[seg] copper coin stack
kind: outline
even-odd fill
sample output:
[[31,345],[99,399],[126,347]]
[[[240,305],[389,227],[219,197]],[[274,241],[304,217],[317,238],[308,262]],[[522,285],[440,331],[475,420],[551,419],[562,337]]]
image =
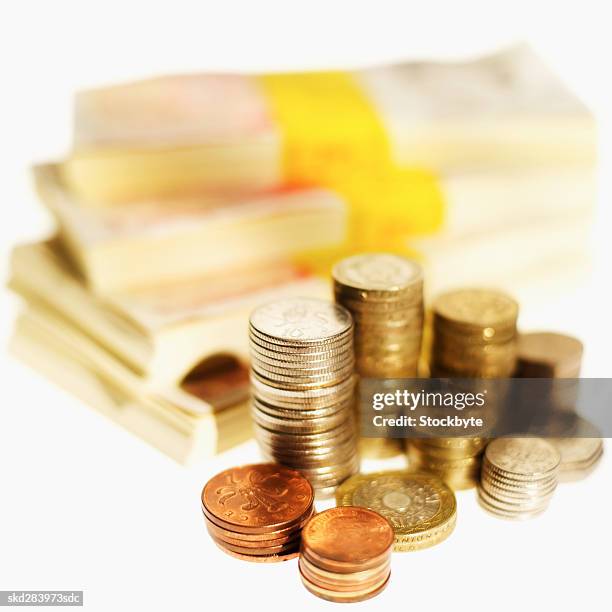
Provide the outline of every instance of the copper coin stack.
[[332,495],[338,485],[358,470],[357,438],[353,413],[354,387],[353,325],[350,313],[340,306],[322,300],[295,298],[277,301],[255,309],[250,318],[252,413],[256,439],[265,458],[298,470],[308,478],[319,497]]
[[332,508],[312,517],[304,527],[299,562],[299,568],[302,582],[309,591],[321,598],[336,602],[356,602],[371,598],[381,592],[387,584],[390,576],[390,563],[394,540],[394,532],[389,522],[378,513],[365,508],[345,506]]
[[[423,273],[419,264],[406,258],[391,254],[377,253],[353,256],[338,262],[333,269],[335,300],[352,313],[355,329],[355,347],[356,373],[363,378],[416,378],[420,354],[423,324]],[[396,455],[402,451],[401,441],[390,438],[363,438],[360,442],[360,454],[372,458],[381,458]]]
[[204,486],[201,497],[202,509],[208,531],[217,546],[230,555],[245,560],[257,562],[278,562],[296,557],[299,552],[301,529],[306,522],[314,513],[313,490],[308,480],[298,472],[276,464],[255,464],[228,469],[211,478]]
[[[478,289],[465,289],[445,293],[434,302],[430,375],[435,378],[446,378],[475,379],[472,384],[468,379],[466,391],[478,392],[478,378],[508,378],[515,370],[518,305],[513,299],[497,291]],[[474,487],[478,484],[482,452],[486,444],[485,430],[470,437],[455,438],[435,437],[409,442],[408,449],[411,465],[436,473],[456,490]],[[489,411],[486,426],[490,427],[494,425],[491,421],[494,414],[494,398],[489,395],[485,409]],[[462,416],[469,416],[465,410]]]
[[550,442],[540,438],[499,438],[490,443],[486,448],[483,461],[481,480],[478,491],[479,502],[484,509],[497,517],[509,519],[527,519],[538,515],[546,509],[557,486],[560,461],[560,454]]

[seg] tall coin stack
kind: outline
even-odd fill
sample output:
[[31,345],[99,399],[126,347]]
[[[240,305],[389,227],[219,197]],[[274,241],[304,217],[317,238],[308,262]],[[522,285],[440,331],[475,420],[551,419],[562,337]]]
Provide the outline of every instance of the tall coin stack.
[[[421,267],[415,262],[400,256],[380,253],[359,255],[342,260],[333,267],[334,290],[336,302],[348,309],[353,316],[355,328],[355,353],[357,374],[364,378],[416,378],[420,353],[423,323],[423,276]],[[360,442],[360,453],[364,456],[375,458],[389,457],[400,453],[402,449],[401,440],[390,438],[362,438]]]
[[354,379],[353,325],[350,313],[342,307],[322,300],[294,298],[277,301],[257,308],[250,317],[252,412],[256,439],[265,458],[298,470],[308,478],[319,497],[330,496],[341,482],[358,471],[357,438],[353,413]]
[[328,509],[312,517],[304,526],[299,560],[299,569],[303,584],[312,593],[324,599],[336,602],[354,602],[366,600],[380,593],[387,585],[390,575],[390,563],[394,540],[394,532],[389,522],[377,512],[364,508],[347,506]]
[[[518,305],[513,299],[498,291],[478,289],[465,289],[445,293],[433,303],[433,332],[430,362],[430,374],[432,378],[460,378],[464,379],[493,378],[508,378],[515,370]],[[408,451],[411,465],[436,473],[456,490],[470,488],[477,485],[480,472],[481,457],[486,441],[482,433],[477,436],[459,438],[434,437],[411,441]],[[466,390],[476,392],[479,384],[475,379],[474,387]],[[491,406],[496,398],[489,397],[487,401]],[[491,427],[495,423],[489,423],[484,425]]]
[[487,447],[484,455],[481,480],[478,492],[480,505],[490,513],[502,518],[513,519],[527,519],[542,513],[547,507],[557,485],[561,457],[557,449],[549,442],[540,438],[499,438],[490,443]]

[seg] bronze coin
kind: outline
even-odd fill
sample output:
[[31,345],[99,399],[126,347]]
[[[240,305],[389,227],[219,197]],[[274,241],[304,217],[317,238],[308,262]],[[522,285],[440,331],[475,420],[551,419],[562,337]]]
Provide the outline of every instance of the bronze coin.
[[251,541],[222,536],[217,535],[209,523],[207,523],[207,528],[210,536],[216,541],[224,545],[228,544],[232,546],[255,550],[267,548],[278,548],[298,544],[299,546],[300,534],[299,530],[293,533],[289,538],[276,538],[268,540],[258,541]]
[[230,550],[219,543],[215,540],[215,544],[225,553],[235,558],[240,560],[261,563],[271,563],[287,561],[299,557],[299,550],[295,550],[282,554],[252,555],[241,553]]
[[254,547],[250,546],[246,547],[241,545],[235,545],[211,536],[213,540],[217,544],[228,550],[241,554],[256,556],[269,555],[275,554],[277,555],[294,552],[299,549],[299,537],[298,539],[283,545],[268,545],[266,544],[260,547]]
[[349,506],[330,508],[311,518],[304,527],[302,533],[302,550],[314,564],[324,569],[344,573],[348,571],[358,571],[374,564],[381,563],[391,551],[394,543],[394,532],[389,522],[378,513],[364,508]]
[[267,533],[277,531],[300,520],[305,514],[313,503],[314,493],[311,485],[303,475],[296,471],[277,464],[268,463],[250,465],[228,469],[210,479],[204,487],[201,496],[203,509],[217,524],[226,529],[246,533]]
[[389,574],[383,582],[378,586],[372,589],[358,590],[351,592],[340,592],[322,588],[310,581],[301,573],[300,574],[303,584],[310,592],[319,597],[326,600],[339,603],[347,603],[363,601],[371,598],[379,594],[388,584],[390,577],[390,571]]
[[302,529],[303,525],[307,522],[316,511],[313,504],[303,517],[299,521],[288,526],[273,532],[263,533],[251,533],[247,534],[239,532],[230,531],[219,525],[207,515],[202,508],[207,528],[215,533],[220,539],[231,538],[246,542],[266,542],[273,539],[278,540],[289,539]]

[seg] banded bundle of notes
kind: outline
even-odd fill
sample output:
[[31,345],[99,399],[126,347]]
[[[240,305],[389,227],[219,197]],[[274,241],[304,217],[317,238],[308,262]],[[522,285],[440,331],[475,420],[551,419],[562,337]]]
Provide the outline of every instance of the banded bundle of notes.
[[346,71],[259,75],[229,74],[174,75],[80,92],[75,97],[73,149],[65,159],[35,166],[34,179],[41,201],[57,222],[56,237],[14,249],[10,284],[28,305],[18,324],[14,347],[28,362],[177,459],[184,461],[231,445],[245,437],[247,336],[247,315],[256,306],[281,296],[329,296],[329,262],[358,251],[391,251],[419,258],[427,274],[426,296],[457,285],[496,285],[525,302],[569,284],[588,267],[586,243],[595,196],[596,130],[591,114],[529,47],[518,47],[462,63],[416,62]]

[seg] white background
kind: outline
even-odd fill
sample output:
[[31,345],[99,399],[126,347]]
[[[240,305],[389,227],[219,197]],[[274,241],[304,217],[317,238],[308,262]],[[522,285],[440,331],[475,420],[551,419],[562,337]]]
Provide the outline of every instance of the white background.
[[[39,237],[50,230],[50,222],[33,196],[26,169],[31,162],[62,155],[69,146],[70,99],[75,88],[166,72],[214,69],[259,70],[349,66],[415,57],[456,57],[472,55],[513,41],[528,39],[597,113],[601,133],[601,202],[592,242],[597,266],[582,288],[563,300],[521,313],[522,327],[558,329],[580,336],[586,344],[584,376],[610,376],[611,313],[610,284],[612,101],[610,94],[612,39],[606,2],[396,2],[227,2],[107,2],[18,2],[3,11],[0,27],[0,146],[2,210],[0,262],[5,275],[7,253],[13,243]],[[4,355],[0,359],[2,374],[2,405],[0,421],[0,589],[84,589],[87,610],[220,610],[331,609],[333,605],[314,598],[301,586],[295,561],[276,565],[247,564],[222,555],[207,537],[199,509],[200,486],[218,470],[259,458],[254,444],[247,444],[198,468],[183,469]],[[612,538],[610,523],[612,461],[608,455],[597,472],[585,481],[560,487],[548,512],[538,519],[518,524],[492,519],[477,507],[473,491],[458,494],[459,521],[455,532],[445,544],[423,552],[394,555],[392,581],[381,597],[355,606],[360,609],[485,610],[609,608],[608,586]],[[6,345],[18,300],[2,294],[2,343]]]

